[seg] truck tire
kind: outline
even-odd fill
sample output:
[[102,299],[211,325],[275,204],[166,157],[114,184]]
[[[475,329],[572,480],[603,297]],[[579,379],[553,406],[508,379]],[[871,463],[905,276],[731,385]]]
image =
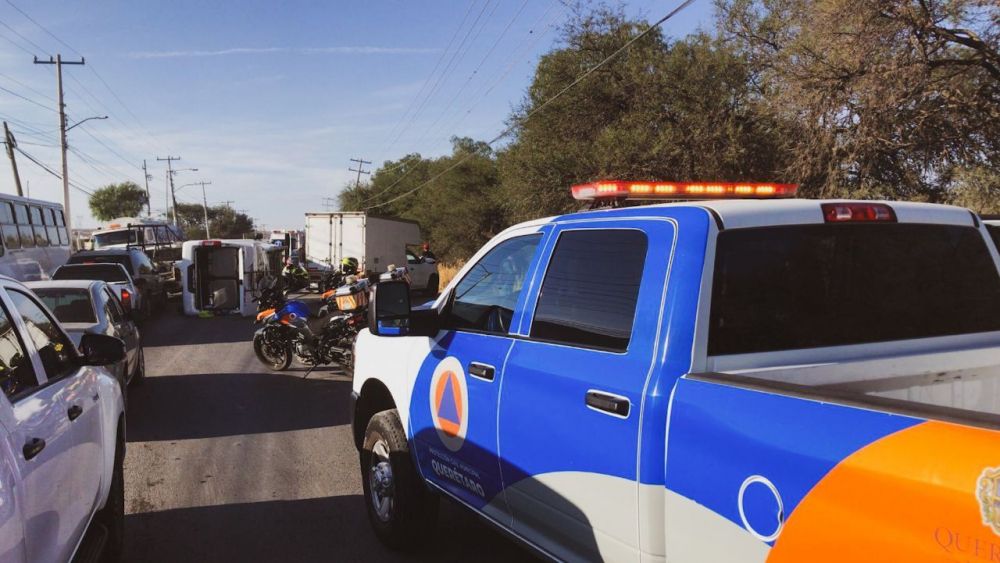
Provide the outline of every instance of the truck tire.
[[429,492],[413,464],[405,434],[397,411],[393,409],[376,413],[369,422],[360,454],[360,462],[365,501],[370,522],[376,535],[381,542],[392,549],[406,551],[415,549],[427,540],[437,519],[438,507],[438,497]]
[[124,480],[123,471],[125,452],[125,439],[120,425],[116,443],[115,460],[110,489],[106,504],[95,516],[95,521],[107,528],[108,534],[101,560],[104,563],[116,563],[121,561],[124,548],[125,522]]

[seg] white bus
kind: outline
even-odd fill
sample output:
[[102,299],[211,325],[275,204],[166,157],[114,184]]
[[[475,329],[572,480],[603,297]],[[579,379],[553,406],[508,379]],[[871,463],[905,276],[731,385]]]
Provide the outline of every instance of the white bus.
[[0,274],[22,281],[35,281],[48,279],[56,268],[66,263],[71,252],[70,238],[65,225],[65,220],[61,204],[9,195],[0,195],[0,233],[2,241],[0,248]]

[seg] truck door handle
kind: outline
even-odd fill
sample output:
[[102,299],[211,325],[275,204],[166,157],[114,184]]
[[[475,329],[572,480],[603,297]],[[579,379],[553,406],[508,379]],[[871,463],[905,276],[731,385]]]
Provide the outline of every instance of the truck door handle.
[[476,362],[471,362],[469,366],[469,372],[471,376],[487,381],[492,382],[495,377],[495,368],[489,365]]
[[591,390],[586,393],[586,398],[585,402],[588,407],[623,418],[628,417],[630,410],[630,402],[628,398]]
[[44,448],[46,444],[44,439],[39,438],[33,438],[25,444],[22,449],[25,460],[30,460],[39,454]]
[[67,414],[70,421],[72,421],[79,417],[83,413],[83,409],[78,405],[73,405],[68,408]]

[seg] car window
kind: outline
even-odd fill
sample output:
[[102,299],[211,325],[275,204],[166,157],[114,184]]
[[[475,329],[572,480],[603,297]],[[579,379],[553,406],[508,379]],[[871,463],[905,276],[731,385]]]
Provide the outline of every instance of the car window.
[[51,288],[39,288],[34,290],[35,295],[39,297],[45,305],[55,316],[60,323],[96,323],[96,318],[89,290],[81,288]]
[[16,311],[24,321],[28,335],[34,344],[49,379],[55,379],[69,374],[75,371],[75,363],[72,351],[73,345],[58,327],[56,323],[42,307],[26,294],[16,290],[7,290]]
[[526,279],[527,274],[541,237],[540,233],[505,240],[493,248],[474,265],[457,285],[452,298],[450,313],[446,321],[446,327],[453,329],[469,329],[501,334],[508,333],[515,306]]
[[6,311],[0,308],[0,384],[6,396],[12,401],[24,396],[38,386],[38,381],[24,347]]
[[98,280],[111,283],[116,282],[129,282],[130,280],[124,269],[119,264],[73,264],[61,266],[52,274],[52,280]]
[[[581,346],[620,350],[628,349],[647,249],[647,236],[639,230],[616,230],[584,230],[564,232],[559,238],[548,267],[541,287],[530,334],[533,338]],[[600,265],[611,265],[611,271],[604,270]]]
[[410,252],[406,252],[406,256],[408,264],[413,264],[420,263],[418,259],[414,254]]

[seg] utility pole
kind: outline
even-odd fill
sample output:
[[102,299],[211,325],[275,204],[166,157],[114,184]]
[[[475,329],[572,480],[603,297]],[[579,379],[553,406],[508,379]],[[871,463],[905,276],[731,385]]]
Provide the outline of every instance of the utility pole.
[[4,128],[6,143],[6,150],[11,163],[18,196],[23,196],[21,184],[15,157],[14,150],[16,147],[16,142],[13,135],[9,129],[7,122],[4,120]]
[[360,186],[360,178],[362,174],[369,175],[370,171],[364,170],[364,165],[370,165],[372,161],[367,161],[363,159],[350,158],[349,161],[353,162],[358,163],[358,169],[350,168],[349,167],[349,171],[353,172],[357,172],[356,189]]
[[153,177],[148,174],[146,161],[144,158],[143,163],[143,167],[142,167],[144,174],[145,189],[147,197],[147,217],[151,216],[151,203],[149,187],[148,181]]
[[195,182],[201,185],[203,193],[204,219],[205,232],[206,234],[206,239],[210,239],[209,228],[209,224],[207,202],[207,197],[205,187],[206,185],[210,185],[213,183],[210,181]]
[[64,202],[64,212],[67,231],[72,233],[70,201],[68,169],[67,160],[67,142],[66,134],[67,128],[62,77],[62,65],[66,64],[73,65],[85,65],[85,60],[82,56],[79,61],[63,61],[58,53],[54,59],[50,56],[48,61],[40,60],[35,55],[33,64],[52,64],[56,66],[57,84],[57,98],[59,118],[61,161]]
[[326,210],[330,211],[337,206],[337,201],[335,198],[325,197],[323,200],[323,205]]
[[166,161],[168,168],[167,173],[170,196],[172,204],[173,218],[174,225],[178,227],[177,212],[177,204],[174,190],[173,173],[171,165],[172,161],[178,161],[182,158],[169,156],[165,158],[157,157],[157,161]]
[[236,202],[232,200],[227,200],[221,202],[224,206],[230,209],[234,209],[232,207],[233,202],[234,203]]

